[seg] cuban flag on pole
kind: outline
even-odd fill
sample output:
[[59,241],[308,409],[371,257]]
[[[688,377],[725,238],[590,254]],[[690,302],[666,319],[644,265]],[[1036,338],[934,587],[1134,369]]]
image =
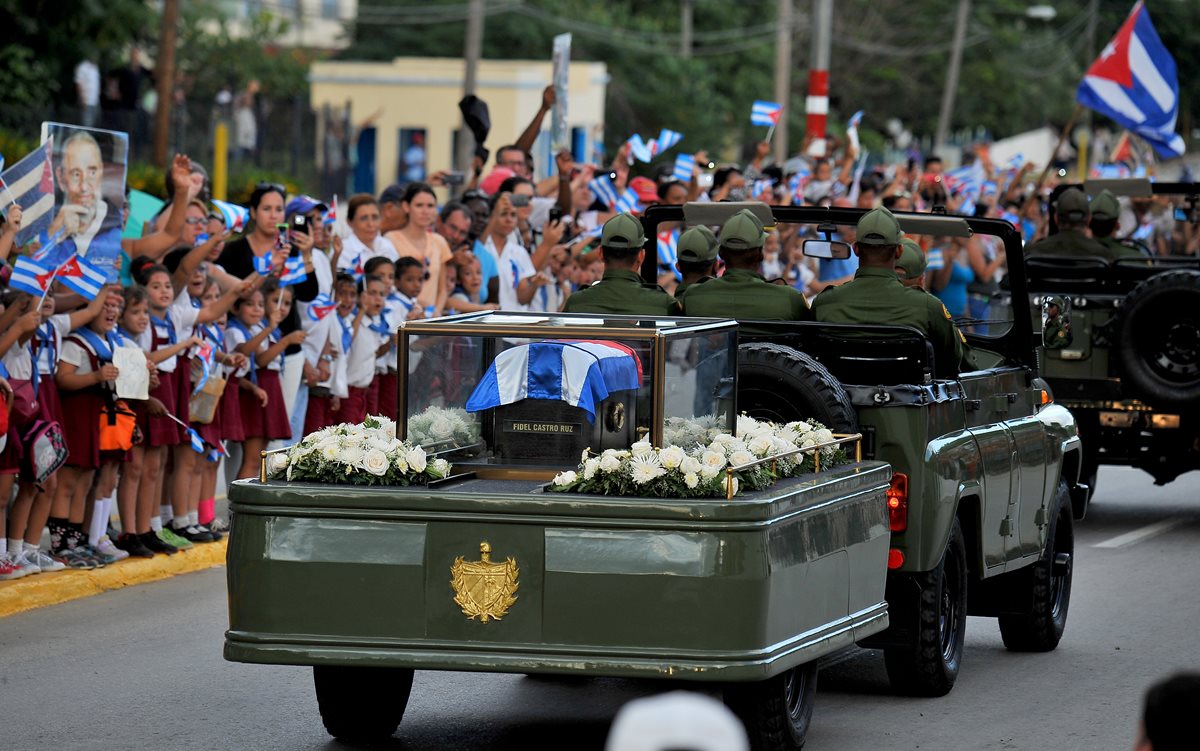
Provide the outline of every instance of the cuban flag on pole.
[[1077,90],[1077,102],[1107,117],[1145,139],[1161,157],[1181,157],[1185,149],[1183,139],[1175,131],[1178,112],[1179,88],[1175,62],[1159,38],[1143,3],[1139,0],[1115,36],[1105,47],[1086,73]]
[[640,388],[641,383],[639,363],[634,355],[613,343],[578,341],[545,341],[512,347],[497,356],[465,404],[467,412],[476,412],[518,402],[526,398],[561,401],[585,410],[590,421],[594,421],[596,407],[613,392]]
[[642,211],[643,208],[639,201],[637,193],[631,188],[627,188],[618,198],[613,208],[619,212],[625,212],[634,213]]
[[73,255],[57,269],[58,279],[66,286],[89,300],[94,300],[106,283],[106,275],[80,256]]
[[865,112],[860,110],[851,117],[847,125],[846,134],[852,148],[856,153],[860,151],[860,143],[858,129]]
[[762,100],[758,100],[753,103],[750,120],[752,125],[761,126],[772,127],[777,125],[782,112],[782,105],[778,103]]
[[287,259],[283,273],[281,274],[279,282],[281,287],[298,284],[302,283],[307,280],[307,274],[304,267],[304,262],[302,257],[296,256]]
[[330,207],[323,218],[323,224],[327,227],[336,223],[338,216],[338,196],[334,193]]
[[668,232],[661,232],[657,234],[657,251],[660,270],[674,274],[681,281],[682,275],[675,266],[678,259],[678,248],[679,230],[672,230]]
[[593,194],[610,209],[616,205],[618,198],[616,191],[611,179],[606,173],[589,181],[588,185]]
[[309,319],[314,322],[319,322],[327,315],[336,308],[337,304],[328,293],[320,293],[307,306],[306,313]]
[[225,222],[226,228],[232,232],[239,232],[243,230],[249,220],[248,209],[238,205],[215,199],[212,199],[212,203],[222,215]]
[[663,128],[660,133],[654,144],[654,151],[656,155],[660,155],[676,145],[683,139],[683,134],[669,129]]
[[15,202],[23,211],[22,226],[15,239],[17,246],[23,246],[33,241],[48,231],[54,216],[55,190],[52,165],[53,139],[51,138],[2,173],[0,177],[0,206],[6,207]]
[[685,182],[690,182],[693,176],[693,172],[696,164],[694,156],[689,154],[681,154],[676,157],[673,174],[673,179]]
[[18,256],[14,264],[9,282],[9,287],[40,297],[44,295],[55,274],[55,270],[51,267],[44,266],[28,256]]
[[271,273],[272,267],[272,253],[268,253],[261,256],[255,256],[253,260],[253,265],[255,272],[261,276],[265,276]]

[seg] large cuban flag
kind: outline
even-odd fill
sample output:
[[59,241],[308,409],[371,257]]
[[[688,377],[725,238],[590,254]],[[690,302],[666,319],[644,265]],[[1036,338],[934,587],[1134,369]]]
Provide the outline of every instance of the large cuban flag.
[[639,388],[641,384],[640,364],[635,354],[628,348],[613,342],[579,341],[543,341],[517,346],[502,352],[488,369],[464,406],[469,413],[514,403],[526,399],[560,400],[584,410],[590,421],[594,421],[596,407],[613,392]]
[[1077,100],[1085,106],[1106,116],[1145,139],[1163,157],[1180,157],[1185,149],[1183,139],[1175,131],[1178,112],[1179,89],[1175,62],[1155,31],[1148,12],[1139,0],[1115,36],[1106,46],[1087,72],[1077,91]]

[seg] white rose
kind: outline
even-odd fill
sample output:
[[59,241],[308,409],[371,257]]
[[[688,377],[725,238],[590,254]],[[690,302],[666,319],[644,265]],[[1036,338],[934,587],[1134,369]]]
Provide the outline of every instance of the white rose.
[[268,474],[273,475],[283,471],[289,466],[289,457],[287,453],[281,453],[270,454],[268,461]]
[[600,458],[599,467],[604,472],[609,473],[618,471],[622,463],[620,458],[615,454],[606,454]]
[[686,474],[689,473],[698,473],[702,466],[701,462],[695,457],[690,455],[684,457],[679,466],[680,471]]
[[588,461],[590,452],[590,448],[586,448],[581,452],[580,463],[583,464]]
[[823,443],[835,440],[832,431],[828,429],[822,428],[823,429],[816,430],[814,434],[818,443]]
[[700,470],[699,475],[706,480],[711,480],[719,475],[722,468],[705,465]]
[[672,469],[680,466],[685,458],[687,458],[685,452],[677,446],[669,446],[659,451],[659,456],[662,466]]
[[789,424],[785,427],[791,428],[801,435],[807,434],[813,430],[812,426],[806,422],[794,422]]
[[763,457],[770,453],[774,446],[775,440],[772,435],[758,435],[753,438],[748,445],[749,451],[758,457]]
[[577,473],[573,471],[565,471],[556,475],[553,480],[554,485],[561,487],[569,485],[577,481]]
[[710,449],[703,452],[700,458],[700,462],[704,467],[719,470],[725,467],[726,459],[724,454]]
[[685,484],[689,489],[693,489],[697,487],[699,483],[699,476],[695,473],[686,473],[683,478]]
[[743,450],[737,450],[730,454],[729,461],[730,466],[739,466],[753,462],[755,458],[750,452]]
[[720,433],[712,438],[712,445],[718,445],[724,447],[726,447],[734,443],[738,440],[735,436],[728,433]]
[[389,460],[384,452],[376,449],[370,449],[365,454],[362,463],[362,468],[373,475],[382,476],[386,474],[389,468],[390,464]]
[[649,441],[640,441],[632,444],[631,449],[632,455],[636,457],[641,457],[649,454],[653,451],[653,447]]
[[448,476],[451,466],[447,460],[439,458],[430,463],[429,472],[439,478],[444,478]]
[[407,452],[405,458],[411,471],[418,473],[423,472],[426,468],[427,464],[425,451],[419,446],[411,449]]
[[601,464],[601,460],[596,458],[588,458],[583,463],[583,478],[586,480],[591,480],[599,469]]
[[735,476],[729,480],[732,484],[732,495],[736,496],[739,490],[739,479]]
[[434,438],[441,440],[448,438],[454,433],[454,427],[453,422],[445,417],[440,416],[432,421],[429,427],[429,431]]

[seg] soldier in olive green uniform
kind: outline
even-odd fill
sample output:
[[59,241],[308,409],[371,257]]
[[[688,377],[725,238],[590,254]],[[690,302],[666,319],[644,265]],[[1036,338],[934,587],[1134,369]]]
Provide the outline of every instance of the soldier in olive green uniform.
[[1078,188],[1068,188],[1061,193],[1055,203],[1055,207],[1058,232],[1026,248],[1025,253],[1026,257],[1053,255],[1060,256],[1091,257],[1111,261],[1116,257],[1111,249],[1084,234],[1089,222],[1090,210],[1086,195]]
[[905,287],[924,289],[924,278],[927,266],[926,256],[917,242],[905,236],[901,243],[902,248],[900,256],[895,265],[898,277]]
[[864,214],[858,222],[854,250],[858,256],[860,264],[853,280],[839,286],[827,288],[814,298],[812,311],[817,321],[838,323],[910,326],[924,333],[933,345],[937,377],[955,377],[963,359],[965,339],[954,325],[946,308],[936,297],[920,289],[906,287],[899,282],[894,266],[901,253],[903,234],[898,221],[887,209],[879,208]]
[[1120,206],[1116,196],[1106,189],[1101,191],[1090,203],[1091,216],[1089,227],[1095,240],[1109,250],[1115,258],[1147,259],[1145,255],[1135,248],[1123,244],[1114,237],[1115,232],[1119,229]]
[[677,241],[677,258],[676,267],[682,276],[682,281],[676,286],[675,293],[676,299],[681,299],[687,288],[692,285],[706,282],[716,276],[716,263],[718,256],[718,241],[716,236],[707,226],[699,225],[683,232]]
[[[720,256],[725,262],[726,268],[723,276],[688,288],[682,300],[686,316],[733,318],[740,321],[759,320],[789,321],[812,320],[803,294],[794,288],[770,283],[758,272],[763,258],[762,250],[766,236],[762,225],[752,212],[744,209],[726,221],[719,234]],[[748,333],[767,333],[744,325],[741,330]]]
[[1046,298],[1044,305],[1045,319],[1043,330],[1043,346],[1048,349],[1060,349],[1069,346],[1073,340],[1070,330],[1070,321],[1064,310],[1063,300],[1055,295]]
[[623,213],[610,218],[604,225],[601,237],[601,256],[606,266],[602,280],[587,288],[576,291],[566,301],[563,312],[582,313],[670,316],[680,314],[680,305],[676,299],[656,285],[644,284],[639,272],[645,256],[645,238],[641,223],[633,214]]

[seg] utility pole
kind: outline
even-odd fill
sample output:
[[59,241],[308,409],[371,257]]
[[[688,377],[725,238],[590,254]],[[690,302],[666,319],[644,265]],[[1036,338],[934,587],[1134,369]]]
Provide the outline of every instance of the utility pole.
[[693,20],[695,0],[681,0],[681,41],[680,54],[683,59],[690,59],[692,55],[693,39]]
[[776,53],[774,83],[774,99],[783,105],[781,121],[774,130],[774,139],[773,150],[776,163],[782,165],[788,157],[788,114],[790,110],[790,100],[792,55],[793,13],[793,0],[778,0],[776,39]]
[[[467,20],[464,47],[464,70],[463,97],[475,94],[477,84],[478,66],[482,51],[484,12],[484,0],[469,0],[469,14]],[[459,130],[459,140],[456,158],[459,169],[470,175],[472,171],[474,148],[473,135],[464,123]]]
[[950,62],[943,94],[934,144],[934,150],[941,148],[946,141],[954,109],[966,31],[970,13],[970,0],[959,0]]
[[812,153],[817,156],[826,156],[826,128],[829,99],[829,75],[832,22],[832,0],[813,0],[813,34],[809,73],[808,94],[806,101],[806,127],[811,146]]
[[160,38],[155,75],[157,82],[157,99],[152,160],[157,167],[164,168],[167,164],[167,154],[173,96],[175,53],[179,8],[178,0],[164,0]]

